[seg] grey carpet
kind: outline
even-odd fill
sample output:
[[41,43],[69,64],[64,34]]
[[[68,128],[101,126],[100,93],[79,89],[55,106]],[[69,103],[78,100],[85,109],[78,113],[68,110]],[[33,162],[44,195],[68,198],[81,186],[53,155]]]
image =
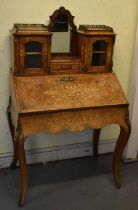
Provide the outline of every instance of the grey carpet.
[[[113,182],[112,171],[112,155],[103,155],[96,159],[92,157],[87,157],[75,159],[61,161],[52,163],[33,165],[28,167],[28,190],[25,205],[22,209],[25,210],[138,210],[138,162],[133,163],[129,164],[121,164],[121,178],[122,186],[120,190],[116,189]],[[18,198],[20,187],[20,180],[19,169],[17,168],[16,170],[4,169],[0,169],[0,210],[15,210],[20,208],[17,206]]]

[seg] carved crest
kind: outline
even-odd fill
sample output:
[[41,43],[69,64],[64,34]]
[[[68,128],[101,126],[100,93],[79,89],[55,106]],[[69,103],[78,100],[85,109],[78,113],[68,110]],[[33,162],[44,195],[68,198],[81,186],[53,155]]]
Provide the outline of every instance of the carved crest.
[[74,16],[72,16],[69,10],[66,10],[63,6],[61,7],[57,10],[53,11],[55,12],[50,16],[50,22],[48,26],[49,32],[54,25],[56,21],[56,19],[59,15],[63,14],[67,16],[68,18],[69,23],[73,31],[74,29],[76,32],[77,27],[75,25],[73,19],[74,21]]

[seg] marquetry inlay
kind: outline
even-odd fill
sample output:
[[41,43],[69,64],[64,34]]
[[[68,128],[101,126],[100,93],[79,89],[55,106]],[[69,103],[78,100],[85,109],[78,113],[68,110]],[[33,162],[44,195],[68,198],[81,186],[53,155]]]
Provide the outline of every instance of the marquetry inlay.
[[101,90],[98,88],[90,86],[89,88],[89,90],[87,85],[83,83],[76,83],[68,82],[70,83],[58,84],[54,85],[56,86],[51,86],[47,87],[47,90],[43,93],[47,96],[55,97],[59,97],[60,95],[60,98],[74,98],[72,99],[76,100],[81,97],[86,97],[93,93],[95,94],[97,91],[97,93]]

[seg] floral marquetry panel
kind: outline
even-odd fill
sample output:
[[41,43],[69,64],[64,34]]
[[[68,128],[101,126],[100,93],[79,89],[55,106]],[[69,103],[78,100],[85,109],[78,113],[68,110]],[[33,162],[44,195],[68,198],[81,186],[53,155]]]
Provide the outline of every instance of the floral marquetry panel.
[[117,105],[123,104],[127,104],[127,101],[121,88],[115,75],[111,73],[105,74],[84,75],[74,74],[71,76],[66,75],[62,76],[57,75],[53,77],[52,76],[34,77],[23,77],[14,78],[14,83],[17,95],[16,95],[18,103],[18,113],[32,112],[49,111],[69,109],[88,108]]

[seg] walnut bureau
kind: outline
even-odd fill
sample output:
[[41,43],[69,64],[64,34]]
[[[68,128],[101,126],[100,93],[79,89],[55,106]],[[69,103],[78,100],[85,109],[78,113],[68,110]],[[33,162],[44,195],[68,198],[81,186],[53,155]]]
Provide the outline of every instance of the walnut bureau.
[[[61,7],[50,16],[51,21],[48,26],[33,24],[16,24],[11,32],[13,35],[13,63],[11,75],[11,100],[7,111],[10,129],[13,139],[14,151],[14,155],[11,168],[16,168],[17,159],[19,161],[21,176],[21,190],[19,202],[19,207],[24,205],[27,188],[27,168],[24,147],[24,143],[27,137],[33,133],[44,132],[56,133],[64,130],[68,130],[73,132],[77,131],[81,131],[88,127],[94,129],[93,143],[94,155],[98,156],[98,141],[101,128],[111,124],[118,124],[120,127],[120,132],[113,155],[113,174],[116,187],[121,188],[119,169],[122,153],[129,137],[131,129],[128,112],[128,102],[116,76],[112,71],[112,58],[115,35],[111,27],[101,26],[81,25],[77,31],[73,21],[73,17],[70,12],[63,7]],[[69,52],[51,52],[51,47],[52,33],[55,33],[56,31],[61,32],[69,31],[70,35],[70,39]]]

